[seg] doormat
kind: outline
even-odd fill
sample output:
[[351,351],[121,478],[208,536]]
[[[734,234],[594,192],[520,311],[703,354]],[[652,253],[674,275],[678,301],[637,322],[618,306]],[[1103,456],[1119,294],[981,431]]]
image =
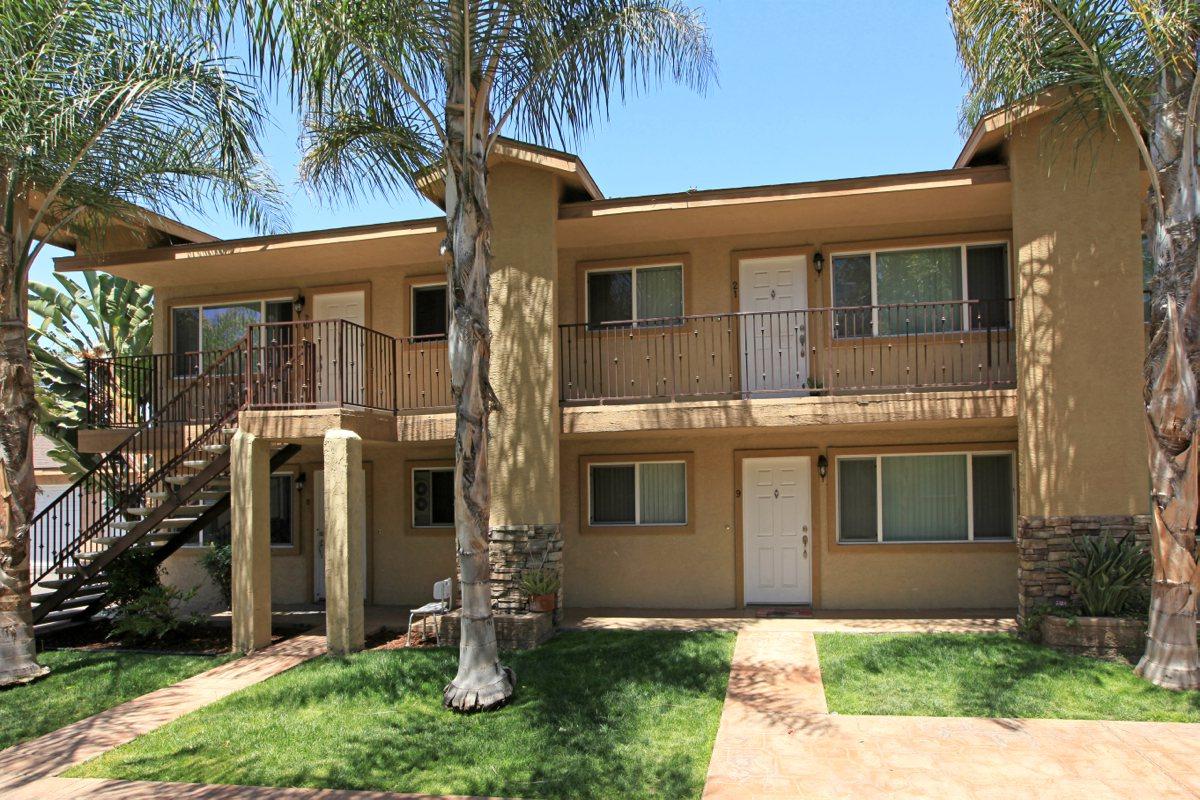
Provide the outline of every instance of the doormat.
[[761,608],[756,610],[756,617],[760,618],[769,619],[810,618],[814,615],[811,607],[772,607],[770,608]]

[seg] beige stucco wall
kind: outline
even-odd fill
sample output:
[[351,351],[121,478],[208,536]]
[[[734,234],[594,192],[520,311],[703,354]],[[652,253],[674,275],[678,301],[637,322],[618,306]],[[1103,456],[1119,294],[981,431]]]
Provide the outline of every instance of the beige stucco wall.
[[[566,605],[575,607],[730,608],[738,603],[735,561],[736,483],[735,452],[863,446],[923,446],[938,443],[1013,443],[1016,425],[1009,423],[947,423],[935,426],[881,426],[851,430],[823,428],[803,433],[780,431],[737,431],[671,432],[567,438],[562,442],[562,485]],[[814,563],[814,603],[828,609],[865,608],[1012,607],[1015,603],[1016,552],[1013,544],[877,545],[837,545],[831,498],[814,476],[813,497],[814,534],[820,548]],[[581,512],[587,501],[581,494],[580,458],[592,454],[690,453],[693,459],[694,529],[686,534],[581,532]],[[832,472],[826,479],[826,490],[832,485]]]
[[1022,515],[1092,515],[1145,513],[1148,506],[1146,446],[1141,398],[1141,367],[1144,350],[1140,225],[1143,183],[1134,144],[1109,137],[1077,151],[1072,140],[1043,135],[1043,124],[1036,122],[1017,129],[1011,143],[1011,168],[1013,179],[1013,235],[1018,257],[1020,310],[1018,343],[1021,498]]
[[491,379],[502,409],[491,417],[491,437],[488,456],[492,494],[491,525],[552,524],[559,520],[558,471],[558,428],[556,366],[557,334],[555,307],[556,249],[555,228],[558,205],[558,181],[551,173],[504,163],[492,171],[490,196],[494,228],[490,308],[492,339]]

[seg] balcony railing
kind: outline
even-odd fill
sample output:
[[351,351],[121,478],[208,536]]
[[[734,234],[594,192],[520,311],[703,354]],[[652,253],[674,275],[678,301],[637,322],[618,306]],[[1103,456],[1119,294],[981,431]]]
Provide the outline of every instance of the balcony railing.
[[[424,337],[400,340],[346,320],[251,324],[244,341],[244,368],[226,378],[219,370],[208,372],[209,383],[227,382],[244,397],[244,407],[256,409],[347,407],[395,412],[402,410],[440,410],[452,407],[445,337]],[[208,419],[207,408],[194,408],[175,398],[222,354],[213,352],[178,354],[158,354],[86,360],[87,425],[99,428],[136,428],[148,421],[189,423]]]
[[1002,299],[700,315],[604,325],[573,324],[560,326],[561,401],[567,405],[628,401],[665,401],[710,397],[731,398],[852,394],[887,391],[1009,387],[1016,384],[1012,299]]

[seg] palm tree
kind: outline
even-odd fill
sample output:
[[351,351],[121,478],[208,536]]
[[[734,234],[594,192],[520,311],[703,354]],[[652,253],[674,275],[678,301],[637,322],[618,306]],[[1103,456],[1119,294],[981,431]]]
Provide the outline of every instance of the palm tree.
[[1200,71],[1196,68],[1200,34],[1200,5],[1194,0],[950,0],[960,57],[970,82],[966,121],[972,122],[988,109],[1019,104],[1055,86],[1062,94],[1062,129],[1129,130],[1149,175],[1147,236],[1153,261],[1153,335],[1146,358],[1145,400],[1149,434],[1154,526],[1152,546],[1154,565],[1147,649],[1135,671],[1157,685],[1179,689],[1200,687],[1200,657],[1197,650],[1196,611],[1200,577],[1195,556],[1198,471],[1197,375],[1200,365],[1200,186],[1197,170],[1197,108],[1200,103]]
[[[82,273],[82,284],[68,275],[53,275],[59,287],[31,281],[29,285],[29,308],[36,319],[29,322],[29,343],[38,403],[37,428],[56,445],[50,453],[72,477],[80,477],[94,462],[77,451],[77,430],[86,423],[88,377],[82,362],[87,358],[134,357],[150,353],[153,324],[154,289],[120,277],[92,271]],[[120,370],[113,377],[121,382],[120,393],[133,399],[146,389],[143,369]]]
[[142,229],[149,216],[137,203],[168,211],[184,208],[202,210],[207,201],[219,201],[246,222],[268,228],[276,220],[277,191],[255,156],[261,119],[252,85],[230,60],[212,51],[207,35],[161,0],[6,0],[0,7],[0,173],[0,657],[0,686],[35,678],[47,671],[36,663],[30,621],[28,536],[35,492],[30,454],[31,427],[38,411],[26,333],[28,270],[46,242],[96,242],[112,224]]
[[490,502],[486,448],[489,412],[498,405],[489,378],[488,303],[491,229],[487,161],[502,130],[537,142],[577,135],[608,109],[611,98],[668,78],[702,88],[711,73],[710,48],[701,16],[676,0],[242,0],[259,54],[280,73],[286,71],[298,102],[308,114],[302,175],[318,188],[344,194],[365,186],[383,193],[416,183],[431,172],[445,175],[446,265],[452,305],[448,344],[456,420],[455,517],[463,601],[459,672],[443,693],[446,706],[463,711],[493,708],[508,700],[513,690],[513,673],[499,662],[491,608],[487,550]]

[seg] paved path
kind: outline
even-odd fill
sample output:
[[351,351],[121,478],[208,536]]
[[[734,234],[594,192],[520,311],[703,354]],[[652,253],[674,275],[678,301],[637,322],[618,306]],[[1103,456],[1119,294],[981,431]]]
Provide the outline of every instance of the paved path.
[[94,715],[40,737],[0,751],[0,777],[22,776],[28,779],[55,775],[237,691],[258,683],[326,652],[326,641],[323,635],[305,634],[282,642]]
[[753,610],[710,611],[666,610],[650,612],[634,609],[567,609],[563,625],[564,629],[585,630],[713,630],[734,632],[747,629],[789,632],[905,633],[918,632],[950,632],[965,633],[1014,632],[1018,630],[1012,610],[942,612],[914,617],[911,612],[816,612],[815,616],[792,618],[759,618]]
[[167,798],[174,800],[487,800],[483,798],[462,798],[426,795],[337,790],[295,789],[260,787],[63,778],[51,777],[22,781],[13,777],[0,776],[0,798],[8,800],[160,800]]
[[1195,768],[1200,724],[880,716],[841,716],[827,712],[814,637],[810,631],[777,625],[743,626],[738,635],[727,694],[704,794],[704,799],[845,798],[946,798],[956,800],[984,800],[1016,797],[1090,800],[1133,797],[1200,799],[1200,777]]

